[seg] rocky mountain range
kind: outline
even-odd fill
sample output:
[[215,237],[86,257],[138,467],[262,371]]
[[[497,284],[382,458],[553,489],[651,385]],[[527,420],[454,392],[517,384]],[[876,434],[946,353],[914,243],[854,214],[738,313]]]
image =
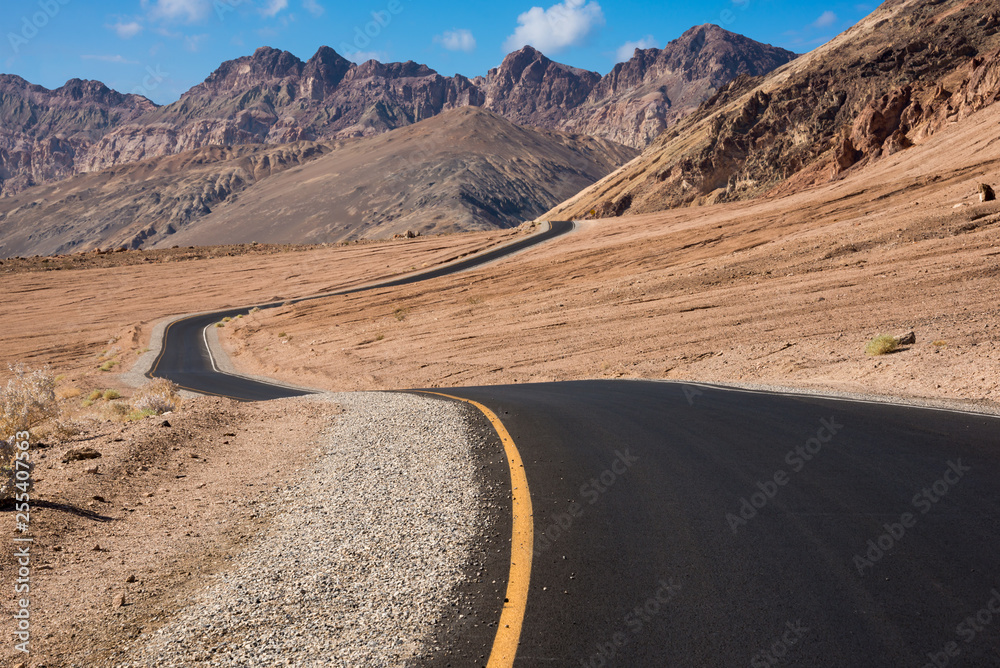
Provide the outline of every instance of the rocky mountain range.
[[75,176],[58,183],[38,186],[0,200],[0,257],[60,254],[98,248],[143,248],[247,242],[316,243],[387,237],[406,232],[439,233],[512,227],[534,218],[633,158],[638,151],[600,138],[519,126],[496,114],[476,107],[464,107],[376,136],[323,142],[301,141],[279,144],[212,145]]
[[215,145],[268,144],[373,136],[464,106],[483,107],[520,124],[594,135],[640,149],[735,77],[762,75],[796,57],[791,52],[764,45],[711,25],[693,28],[663,49],[637,50],[633,58],[605,76],[556,63],[529,46],[510,54],[484,77],[444,76],[417,62],[353,64],[326,46],[304,62],[289,52],[263,47],[251,55],[227,62],[174,103],[160,107],[141,97],[117,93],[96,82],[72,81],[52,92],[13,76],[0,77],[0,193],[7,194],[81,173]]
[[687,205],[732,201],[789,193],[835,179],[927,140],[931,135],[1000,99],[1000,0],[888,0],[866,19],[822,47],[762,77],[739,76],[716,93],[701,107],[655,139],[639,158],[547,214],[559,217],[604,217],[657,211]]

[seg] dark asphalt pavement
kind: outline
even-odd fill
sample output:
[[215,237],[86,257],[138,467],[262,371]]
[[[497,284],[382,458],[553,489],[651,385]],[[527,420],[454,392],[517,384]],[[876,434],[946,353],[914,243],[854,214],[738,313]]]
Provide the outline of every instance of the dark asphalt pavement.
[[449,389],[447,393],[481,402],[499,415],[518,446],[527,472],[535,516],[535,554],[518,666],[1000,666],[1000,419],[969,414],[653,382],[590,381],[531,385]]

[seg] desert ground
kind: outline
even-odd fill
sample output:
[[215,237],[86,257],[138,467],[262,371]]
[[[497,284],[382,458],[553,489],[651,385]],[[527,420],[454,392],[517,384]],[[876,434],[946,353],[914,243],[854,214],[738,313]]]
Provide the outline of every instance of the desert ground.
[[[641,378],[752,383],[960,402],[971,408],[995,409],[1000,403],[999,314],[1000,203],[979,203],[977,184],[1000,182],[1000,149],[986,130],[1000,122],[1000,110],[987,110],[927,142],[828,185],[769,200],[589,222],[569,236],[485,268],[420,284],[311,301],[252,315],[219,331],[240,370],[329,390],[379,390],[597,378]],[[180,249],[145,260],[139,251],[87,260],[93,266],[50,269],[41,259],[0,266],[3,291],[0,361],[50,366],[57,375],[66,422],[78,425],[73,436],[40,435],[34,525],[41,547],[38,576],[39,634],[34,666],[95,665],[118,645],[159,624],[201,578],[246,544],[266,517],[256,517],[247,496],[286,483],[309,459],[314,437],[332,416],[295,401],[242,406],[218,399],[188,399],[176,414],[128,423],[112,416],[101,401],[85,409],[80,402],[94,389],[117,388],[126,398],[132,390],[116,379],[147,346],[154,323],[176,314],[317,294],[429,266],[505,240],[517,232],[456,235],[337,247],[209,254],[205,249]],[[913,330],[917,342],[889,356],[868,357],[864,346],[873,336]],[[63,463],[67,450],[87,446],[103,452],[101,459]]]

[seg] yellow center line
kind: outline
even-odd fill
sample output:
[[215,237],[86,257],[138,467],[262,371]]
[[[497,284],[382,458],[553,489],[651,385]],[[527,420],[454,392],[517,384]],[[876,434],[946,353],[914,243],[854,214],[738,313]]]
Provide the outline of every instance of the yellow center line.
[[472,400],[437,392],[425,392],[471,404],[485,415],[501,438],[510,470],[513,514],[510,569],[506,596],[492,650],[486,668],[509,668],[513,665],[518,646],[524,619],[529,588],[533,548],[533,524],[532,505],[524,466],[514,441],[496,414],[484,405]]

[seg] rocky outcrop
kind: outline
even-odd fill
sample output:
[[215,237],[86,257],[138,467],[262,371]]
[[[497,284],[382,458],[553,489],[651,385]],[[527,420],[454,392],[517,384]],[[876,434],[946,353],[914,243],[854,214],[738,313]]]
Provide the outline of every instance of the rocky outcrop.
[[553,128],[560,127],[571,112],[586,100],[593,88],[602,79],[598,73],[574,68],[552,61],[531,46],[527,46],[508,55],[499,67],[489,71],[486,77],[477,77],[473,82],[484,94],[483,106],[519,124]]
[[98,82],[72,79],[59,89],[49,90],[12,75],[0,75],[0,194],[17,192],[33,185],[62,179],[78,172],[78,157],[86,152],[94,141],[116,126],[129,122],[156,107],[145,97],[119,94]]
[[962,0],[910,0],[886,3],[852,29],[772,75],[761,77],[740,76],[718,90],[704,105],[657,138],[641,157],[620,172],[549,213],[556,216],[619,215],[627,194],[630,213],[643,213],[681,206],[728,201],[792,192],[826,181],[918,144],[948,125],[1000,100],[1000,16],[996,2],[972,3]]
[[703,25],[691,29],[661,49],[637,50],[629,61],[619,64],[592,89],[586,101],[573,112],[561,128],[599,136],[642,149],[667,128],[691,113],[726,84],[741,75],[758,76],[772,71],[796,58],[793,52],[760,43],[713,25]]

